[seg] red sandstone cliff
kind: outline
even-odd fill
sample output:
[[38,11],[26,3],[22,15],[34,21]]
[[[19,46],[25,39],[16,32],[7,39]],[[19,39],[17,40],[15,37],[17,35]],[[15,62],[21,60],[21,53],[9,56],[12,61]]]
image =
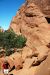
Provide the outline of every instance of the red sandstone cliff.
[[16,16],[14,16],[11,22],[10,27],[16,32],[14,33],[23,34],[25,37],[26,35],[27,40],[27,44],[30,48],[34,48],[34,47],[38,48],[39,46],[46,45],[50,43],[50,28],[48,23],[47,20],[46,20],[44,15],[41,11],[37,6],[37,5],[34,4],[36,3],[30,3],[32,2],[28,3],[30,2],[23,4],[19,11],[17,12]]
[[25,0],[30,3],[31,2],[35,3],[40,9],[44,14],[45,16],[50,17],[50,0]]
[[[14,16],[11,22],[10,27],[11,28],[13,29],[15,33],[24,35],[27,39],[26,45],[23,49],[22,47],[22,52],[20,53],[17,52],[8,57],[5,57],[6,60],[7,58],[8,63],[9,61],[10,67],[11,67],[15,66],[15,70],[14,70],[10,73],[13,73],[15,75],[24,75],[22,74],[27,75],[50,75],[50,58],[49,60],[50,56],[50,27],[45,17],[46,16],[50,15],[49,12],[50,14],[49,10],[50,10],[49,6],[50,6],[49,0],[41,0],[43,1],[39,0],[27,0],[25,4],[22,5],[22,6],[17,13],[16,16]],[[2,57],[0,60],[1,60],[1,63],[4,61],[4,59]],[[2,62],[2,59],[3,59],[3,60]],[[22,70],[21,68],[22,66]],[[46,69],[46,73],[45,71]]]

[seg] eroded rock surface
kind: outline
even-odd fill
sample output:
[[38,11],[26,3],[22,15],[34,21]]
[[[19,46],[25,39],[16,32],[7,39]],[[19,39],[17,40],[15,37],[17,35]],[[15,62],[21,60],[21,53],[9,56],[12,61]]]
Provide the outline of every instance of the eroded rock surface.
[[[21,34],[25,36],[27,39],[26,46],[23,48],[22,49],[21,54],[20,52],[16,52],[8,57],[7,61],[9,62],[11,69],[14,65],[16,70],[14,70],[10,73],[13,73],[14,75],[18,74],[16,75],[24,75],[22,74],[27,75],[36,75],[36,71],[38,75],[41,75],[41,73],[43,69],[44,65],[43,64],[44,62],[46,65],[47,61],[49,64],[50,60],[49,62],[48,57],[50,57],[50,56],[48,56],[49,51],[50,53],[50,27],[45,17],[46,13],[48,17],[49,13],[48,15],[47,12],[45,12],[45,8],[42,10],[43,7],[50,8],[45,6],[48,5],[49,5],[49,0],[48,1],[46,0],[41,0],[43,1],[39,0],[27,0],[26,3],[24,3],[17,13],[16,16],[14,16],[10,24],[10,28],[11,28],[13,29],[15,33],[19,35],[20,34],[21,36]],[[50,75],[48,74],[50,72],[46,71],[47,72],[49,72],[45,74],[43,73],[42,74],[43,75]],[[4,62],[4,59],[1,58],[0,60],[1,60],[0,64],[2,61],[3,60]],[[40,64],[41,65],[42,64],[42,70],[41,68]],[[6,56],[5,59],[7,58]],[[13,62],[12,64],[10,63]],[[44,13],[42,13],[43,11]],[[40,74],[39,72],[40,70]],[[48,10],[49,12],[49,9]],[[46,67],[47,69],[47,66]]]
[[31,2],[35,3],[45,15],[45,16],[50,18],[50,0],[25,0],[30,3]]

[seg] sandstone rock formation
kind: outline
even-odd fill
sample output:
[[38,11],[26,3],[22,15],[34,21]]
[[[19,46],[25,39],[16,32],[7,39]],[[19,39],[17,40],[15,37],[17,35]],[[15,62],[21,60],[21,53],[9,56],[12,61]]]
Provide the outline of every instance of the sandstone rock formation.
[[[49,47],[47,46],[50,42],[50,31],[49,24],[48,24],[46,19],[45,18],[44,14],[42,12],[38,6],[37,8],[38,5],[41,6],[37,3],[35,3],[39,1],[34,0],[36,1],[32,0],[27,0],[25,4],[22,5],[22,6],[17,13],[18,14],[14,17],[13,18],[10,25],[10,29],[11,27],[15,32],[16,33],[24,35],[27,39],[27,40],[26,44],[27,48],[25,48],[23,52],[26,54],[22,54],[22,55],[24,59],[28,56],[29,58],[28,52],[24,52],[27,51],[29,49],[31,52],[30,52],[32,55],[35,53],[32,51],[31,50],[31,49],[34,50],[35,49],[36,50],[35,54],[38,54],[38,56],[37,56],[39,61],[43,61],[47,56],[47,54],[49,50],[50,49],[46,47]],[[42,2],[39,0],[40,3],[45,3],[45,1],[43,2],[42,0]],[[33,52],[33,54],[31,53],[32,52]]]
[[41,62],[41,66],[40,64],[38,68],[36,71],[35,75],[50,75],[50,54],[49,52],[47,59],[42,63]]
[[[8,57],[9,60],[11,59],[11,62],[13,62],[12,64],[7,60],[12,68],[14,65],[16,70],[14,70],[11,72],[9,72],[14,74],[14,75],[18,74],[16,75],[24,75],[22,74],[27,75],[42,75],[40,74],[45,75],[49,75],[48,73],[50,72],[46,71],[46,73],[42,73],[44,72],[42,70],[44,69],[45,70],[44,66],[43,68],[44,64],[47,69],[47,66],[45,65],[47,62],[49,66],[50,60],[49,62],[50,53],[49,55],[50,49],[50,27],[45,17],[46,16],[50,15],[50,14],[47,13],[47,10],[49,13],[49,8],[50,10],[49,6],[45,7],[47,6],[45,5],[49,5],[49,0],[48,1],[46,0],[41,0],[43,1],[39,0],[27,0],[26,3],[24,3],[17,13],[16,16],[14,16],[10,24],[10,28],[12,28],[16,34],[24,35],[27,39],[26,45],[24,48],[23,47],[21,52],[16,52]],[[45,9],[47,9],[46,13],[45,10]],[[7,58],[6,56],[5,58]]]
[[32,2],[36,4],[45,15],[45,17],[46,17],[50,18],[50,0],[26,0],[26,2]]
[[[26,45],[30,47],[32,49],[35,47],[37,50],[39,46],[43,45],[47,45],[49,42],[50,44],[49,40],[50,42],[50,29],[48,24],[43,14],[35,4],[30,2],[31,3],[26,4],[26,2],[17,13],[18,14],[14,17],[13,18],[11,22],[10,27],[11,28],[17,33],[20,34],[20,33],[26,37],[27,38],[27,42]],[[46,34],[46,35],[45,36],[45,34]]]

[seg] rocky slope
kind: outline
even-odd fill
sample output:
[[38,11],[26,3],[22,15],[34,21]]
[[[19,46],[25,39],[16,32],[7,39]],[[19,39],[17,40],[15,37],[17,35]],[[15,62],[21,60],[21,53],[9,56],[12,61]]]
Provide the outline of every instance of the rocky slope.
[[[18,74],[16,75],[24,75],[22,74],[27,75],[48,75],[50,74],[49,70],[50,70],[49,64],[50,62],[49,57],[50,59],[50,27],[46,19],[45,20],[45,15],[43,14],[41,9],[39,9],[43,7],[38,8],[40,7],[39,6],[42,4],[38,3],[40,4],[36,3],[36,2],[40,1],[42,3],[40,0],[36,1],[38,0],[27,0],[26,3],[24,3],[17,13],[16,16],[14,16],[11,22],[10,27],[11,28],[13,29],[16,34],[20,34],[24,35],[27,39],[26,45],[24,48],[23,47],[21,52],[17,52],[8,57],[2,58],[0,59],[0,63],[2,66],[2,62],[6,60],[5,59],[9,62],[11,69],[14,65],[15,67],[15,69],[11,72],[9,72],[14,74],[14,75]],[[46,69],[46,70],[45,74],[43,71],[45,71],[45,69]],[[45,0],[44,1],[44,2],[46,5]],[[46,68],[48,68],[47,70]]]
[[[25,36],[26,36],[27,40],[27,46],[29,46],[31,48],[37,47],[36,48],[43,45],[48,45],[50,42],[50,29],[49,24],[48,24],[46,19],[45,18],[43,14],[37,6],[38,5],[34,5],[36,4],[29,2],[31,3],[27,3],[23,4],[23,5],[17,13],[15,17],[14,16],[11,22],[10,26],[15,32],[16,33],[21,34]],[[33,41],[33,42],[32,43],[32,41]]]

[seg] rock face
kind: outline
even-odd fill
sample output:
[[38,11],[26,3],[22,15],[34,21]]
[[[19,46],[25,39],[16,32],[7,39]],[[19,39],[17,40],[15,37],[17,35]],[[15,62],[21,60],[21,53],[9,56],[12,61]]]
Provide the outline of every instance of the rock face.
[[[50,75],[50,54],[49,52],[47,59],[42,63],[41,62],[41,66],[40,64],[38,68],[36,71],[35,75]],[[44,73],[44,71],[45,71],[45,72]]]
[[[27,39],[26,45],[23,49],[22,47],[22,51],[19,53],[17,52],[8,57],[9,61],[7,60],[9,62],[10,66],[11,67],[15,66],[15,68],[17,72],[17,73],[13,71],[11,73],[15,74],[14,75],[18,74],[16,75],[24,75],[22,74],[27,75],[36,75],[35,73],[37,72],[38,75],[41,75],[40,73],[44,71],[42,71],[43,69],[43,65],[44,67],[43,63],[44,61],[46,65],[48,59],[48,63],[50,62],[47,57],[48,57],[48,54],[50,50],[50,27],[45,17],[46,13],[48,17],[49,14],[46,12],[45,11],[46,8],[48,9],[47,11],[49,11],[49,10],[48,7],[44,8],[46,7],[44,6],[49,5],[49,0],[48,1],[48,3],[46,2],[47,0],[41,0],[43,1],[39,0],[27,0],[26,3],[24,3],[17,13],[16,16],[13,17],[12,22],[11,20],[10,28],[12,28],[16,34],[20,34],[24,35]],[[42,75],[49,75],[50,74],[45,73],[47,74],[42,73]],[[42,69],[40,69],[41,67],[40,65],[42,64]],[[10,63],[13,62],[12,64]],[[10,60],[11,58],[11,62]],[[47,66],[46,67],[47,69]]]
[[45,15],[45,16],[50,18],[50,0],[25,0],[28,2],[32,2],[36,4],[41,10]]
[[34,4],[36,3],[28,1],[28,4],[26,1],[25,5],[24,3],[18,12],[17,13],[15,17],[14,16],[11,22],[10,27],[11,28],[13,29],[15,33],[24,35],[27,39],[27,41],[26,45],[30,47],[32,49],[35,47],[37,50],[39,46],[44,45],[48,45],[46,44],[50,43],[50,29],[49,24],[48,24],[46,19],[45,18],[43,14],[37,6],[37,5]]

